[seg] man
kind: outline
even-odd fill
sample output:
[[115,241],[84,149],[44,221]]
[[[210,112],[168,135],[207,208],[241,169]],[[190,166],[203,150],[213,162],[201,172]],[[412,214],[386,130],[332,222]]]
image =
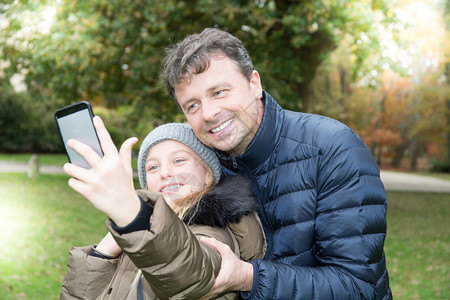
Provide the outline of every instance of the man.
[[168,91],[183,112],[198,138],[205,144],[217,150],[225,174],[240,173],[251,179],[260,202],[259,213],[266,235],[268,247],[265,259],[247,263],[238,260],[225,245],[210,239],[204,240],[222,254],[222,267],[213,289],[208,295],[212,297],[226,290],[240,290],[242,298],[276,299],[392,299],[383,248],[386,232],[386,196],[375,160],[361,139],[350,129],[337,121],[321,116],[283,110],[271,96],[263,90],[258,72],[253,67],[250,57],[240,41],[228,33],[215,29],[205,29],[202,33],[189,36],[169,50],[165,62],[163,77]]

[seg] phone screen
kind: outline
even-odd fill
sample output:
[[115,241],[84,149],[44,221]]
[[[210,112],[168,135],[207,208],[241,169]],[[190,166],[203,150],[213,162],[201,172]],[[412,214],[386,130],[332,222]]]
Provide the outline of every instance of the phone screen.
[[86,105],[81,105],[82,109],[78,110],[73,110],[67,114],[62,114],[56,118],[65,148],[70,161],[72,163],[85,168],[91,168],[84,158],[71,148],[67,146],[67,141],[70,139],[76,139],[88,145],[101,156],[103,155],[92,120],[92,116],[88,106]]

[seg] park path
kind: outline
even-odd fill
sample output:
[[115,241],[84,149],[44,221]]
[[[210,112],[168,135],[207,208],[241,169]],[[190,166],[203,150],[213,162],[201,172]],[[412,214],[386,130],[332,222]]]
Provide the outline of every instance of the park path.
[[381,179],[384,185],[386,190],[391,191],[400,191],[423,192],[450,193],[450,180],[446,180],[433,177],[419,175],[400,172],[389,171],[385,171],[381,170],[380,175]]
[[[387,191],[400,191],[423,192],[450,193],[450,181],[448,180],[425,176],[400,172],[386,171],[382,170],[380,174],[381,179]],[[0,160],[0,172],[19,173],[27,172],[28,168],[28,164],[8,161],[4,161]],[[64,174],[62,167],[56,166],[47,166],[43,165],[39,167],[41,173],[52,174]]]
[[[27,173],[28,169],[28,164],[26,163],[17,162],[9,161],[4,161],[0,160],[0,172],[17,173]],[[62,167],[58,166],[49,166],[41,165],[39,169],[40,173],[47,174],[64,174]]]

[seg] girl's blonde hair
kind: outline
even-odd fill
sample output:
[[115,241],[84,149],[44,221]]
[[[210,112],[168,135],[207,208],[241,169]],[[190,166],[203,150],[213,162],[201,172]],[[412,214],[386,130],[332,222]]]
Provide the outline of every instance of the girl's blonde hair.
[[172,209],[178,216],[182,220],[187,224],[191,224],[191,220],[185,220],[188,211],[193,210],[190,216],[195,216],[200,202],[203,197],[207,194],[215,189],[216,185],[214,179],[214,173],[210,167],[202,160],[202,163],[206,169],[208,174],[211,179],[209,184],[205,188],[185,197],[176,200],[170,203],[169,205]]

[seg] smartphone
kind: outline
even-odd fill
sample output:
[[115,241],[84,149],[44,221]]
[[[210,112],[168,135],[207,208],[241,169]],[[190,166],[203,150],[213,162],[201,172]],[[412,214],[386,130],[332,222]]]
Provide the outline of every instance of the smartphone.
[[70,139],[75,139],[81,141],[89,146],[103,158],[103,153],[93,122],[93,112],[90,104],[86,101],[82,101],[75,104],[57,110],[55,114],[55,118],[69,161],[74,164],[90,170],[90,166],[84,158],[71,148],[67,146],[67,141]]

